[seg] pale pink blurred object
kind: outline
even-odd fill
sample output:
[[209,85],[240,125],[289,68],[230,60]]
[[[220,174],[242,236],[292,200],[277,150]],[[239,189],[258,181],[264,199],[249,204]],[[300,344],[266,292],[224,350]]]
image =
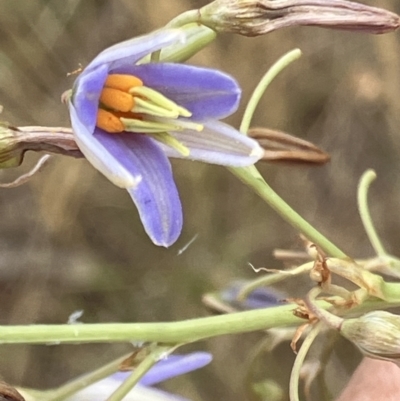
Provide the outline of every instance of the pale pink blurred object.
[[400,368],[392,362],[385,361],[368,358],[364,358],[354,373],[344,391],[336,401],[396,401],[400,400]]

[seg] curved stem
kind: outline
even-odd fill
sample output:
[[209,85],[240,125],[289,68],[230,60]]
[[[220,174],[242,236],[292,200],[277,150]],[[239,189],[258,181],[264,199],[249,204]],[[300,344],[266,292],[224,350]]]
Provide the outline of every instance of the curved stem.
[[45,391],[35,397],[36,399],[46,401],[60,401],[65,399],[71,396],[77,392],[98,381],[105,378],[118,371],[120,364],[131,354],[127,354],[94,371],[82,376],[63,385],[55,389]]
[[322,325],[319,321],[312,329],[307,336],[304,341],[296,357],[292,370],[290,378],[289,389],[290,401],[299,401],[299,397],[298,392],[299,381],[300,371],[303,364],[308,351],[321,329]]
[[265,91],[269,85],[275,78],[278,74],[284,70],[287,66],[296,60],[301,57],[301,49],[294,49],[283,56],[271,67],[263,77],[257,86],[252,95],[246,107],[242,120],[241,125],[239,130],[243,133],[247,133],[255,110],[259,102]]
[[158,347],[153,351],[136,367],[132,373],[116,390],[106,401],[121,401],[138,382],[162,357],[167,355],[177,347],[163,347]]
[[190,23],[192,23],[199,22],[200,16],[199,10],[197,9],[192,9],[194,10],[189,10],[181,14],[174,18],[167,24],[165,26],[163,29],[174,28],[179,28]]
[[[331,256],[339,258],[347,258],[346,254],[337,247],[319,232],[288,205],[265,181],[254,165],[246,168],[230,168],[229,170],[248,186],[252,189],[264,200],[284,219],[295,228],[305,235],[311,241],[318,245]],[[301,51],[298,49],[294,49],[282,57],[269,69],[255,89],[246,108],[240,127],[240,132],[247,133],[255,110],[259,102],[267,87],[280,72],[287,66],[301,56]]]
[[375,251],[378,256],[386,256],[387,253],[383,245],[378,236],[371,217],[368,205],[368,191],[370,186],[377,176],[374,170],[367,170],[362,176],[359,183],[358,188],[358,206],[359,212],[364,228],[371,243]]
[[343,259],[348,257],[346,254],[324,236],[289,206],[265,181],[258,171],[254,166],[243,168],[230,168],[229,170],[248,186],[251,188],[264,200],[285,220],[296,229],[303,233],[305,237],[319,246],[330,256]]
[[266,287],[291,277],[310,272],[314,265],[314,262],[309,262],[297,267],[290,270],[284,270],[264,276],[254,280],[247,284],[243,286],[243,287],[238,294],[237,297],[238,300],[244,300],[251,292],[260,287]]

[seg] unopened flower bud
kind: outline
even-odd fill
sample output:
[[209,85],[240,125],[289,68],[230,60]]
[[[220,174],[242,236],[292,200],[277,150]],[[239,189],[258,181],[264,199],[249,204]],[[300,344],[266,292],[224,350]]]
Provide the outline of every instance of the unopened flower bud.
[[378,34],[392,31],[400,27],[399,16],[386,10],[361,4],[346,0],[217,0],[200,9],[200,22],[218,31],[236,33],[247,36],[258,36],[284,27],[295,26],[316,26]]
[[345,320],[342,324],[341,329],[341,334],[352,342],[367,356],[377,359],[389,360],[396,363],[400,362],[400,316],[384,311],[374,311],[358,318]]

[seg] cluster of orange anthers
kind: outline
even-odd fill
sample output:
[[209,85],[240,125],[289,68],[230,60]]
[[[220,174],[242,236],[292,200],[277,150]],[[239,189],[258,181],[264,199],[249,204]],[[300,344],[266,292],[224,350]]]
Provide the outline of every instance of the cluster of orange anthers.
[[135,98],[130,92],[131,89],[136,87],[143,86],[143,82],[138,78],[131,75],[115,74],[108,75],[99,99],[101,106],[98,110],[96,126],[110,133],[121,133],[126,129],[120,119],[122,117],[140,119],[140,114],[136,114],[131,112],[135,105]]

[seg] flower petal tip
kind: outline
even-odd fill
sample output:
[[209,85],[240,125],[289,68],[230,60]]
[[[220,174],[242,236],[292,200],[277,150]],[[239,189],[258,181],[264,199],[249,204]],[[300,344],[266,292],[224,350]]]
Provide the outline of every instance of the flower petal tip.
[[250,153],[250,157],[254,157],[256,160],[257,161],[261,159],[264,155],[264,149],[260,147],[262,146],[258,146],[254,148],[253,148]]

